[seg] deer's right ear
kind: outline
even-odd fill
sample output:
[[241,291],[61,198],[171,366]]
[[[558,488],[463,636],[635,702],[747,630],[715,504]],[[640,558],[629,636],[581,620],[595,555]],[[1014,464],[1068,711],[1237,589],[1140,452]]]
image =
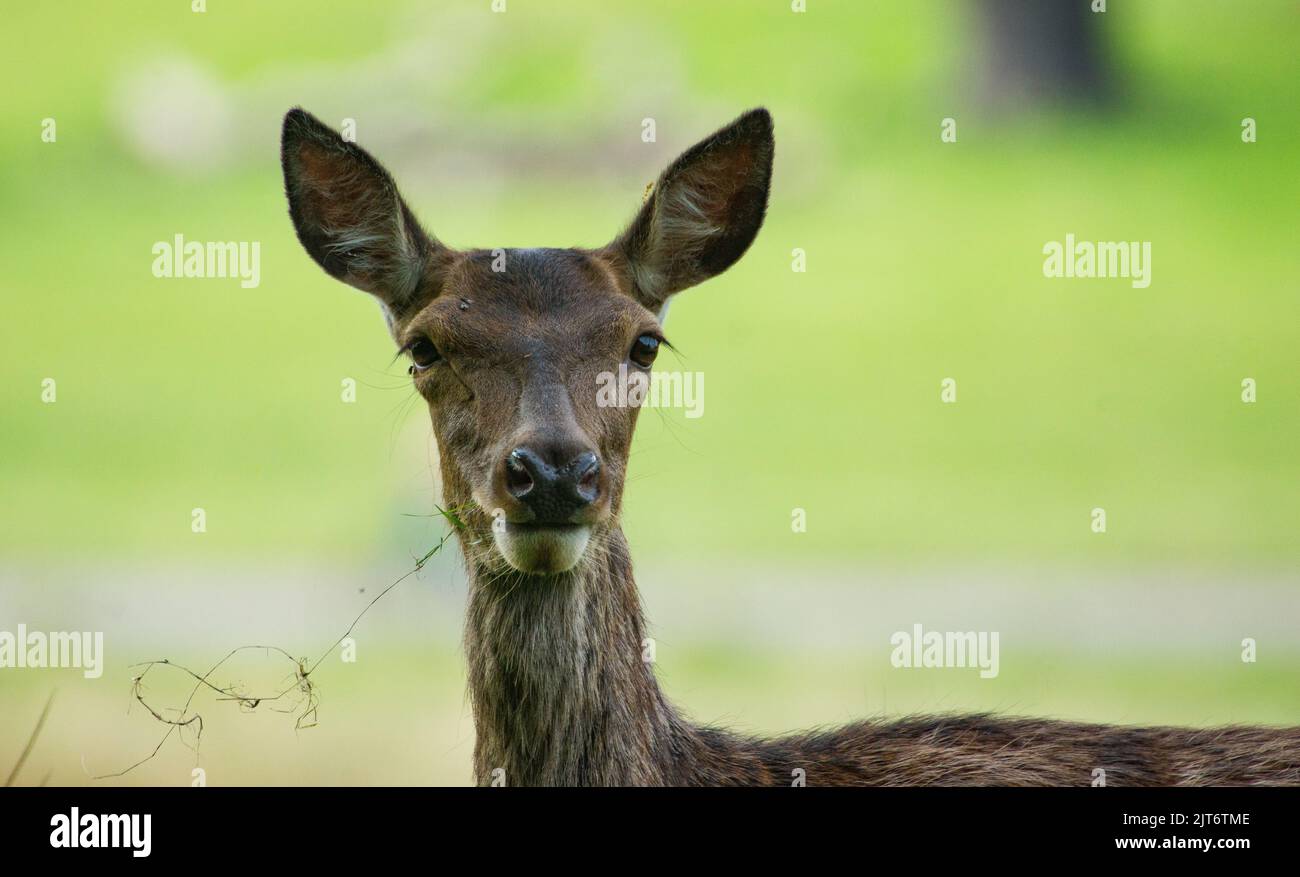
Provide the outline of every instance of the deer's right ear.
[[421,229],[386,170],[364,150],[346,140],[304,110],[296,107],[285,116],[282,132],[281,159],[290,213],[298,238],[310,256],[331,275],[379,298],[393,314],[399,314],[422,297],[422,288],[447,252],[438,242]]

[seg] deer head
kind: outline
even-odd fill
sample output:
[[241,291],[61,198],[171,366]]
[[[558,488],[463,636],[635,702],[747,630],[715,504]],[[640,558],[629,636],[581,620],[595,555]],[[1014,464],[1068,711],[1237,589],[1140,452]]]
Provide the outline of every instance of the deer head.
[[600,249],[453,250],[422,229],[385,169],[369,154],[299,108],[286,115],[282,135],[282,164],[291,218],[304,249],[327,273],[378,298],[398,348],[410,357],[413,386],[427,402],[439,451],[445,500],[482,539],[462,539],[469,560],[484,567],[541,575],[568,571],[616,526],[638,407],[600,405],[601,376],[626,371],[645,380],[664,338],[660,317],[670,296],[726,270],[746,251],[763,223],[774,151],[770,114],[753,109],[681,155],[662,173],[627,230]]

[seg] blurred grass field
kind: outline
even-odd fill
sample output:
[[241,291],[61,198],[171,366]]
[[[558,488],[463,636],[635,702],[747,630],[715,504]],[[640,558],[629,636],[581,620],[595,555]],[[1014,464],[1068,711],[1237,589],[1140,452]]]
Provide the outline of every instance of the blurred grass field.
[[[330,121],[356,117],[361,139],[390,167],[425,226],[453,246],[596,246],[615,235],[664,161],[748,106],[767,105],[776,117],[778,158],[769,220],[752,250],[734,269],[675,302],[666,332],[681,355],[662,364],[706,374],[705,417],[670,410],[642,415],[625,502],[625,526],[640,566],[796,568],[812,602],[822,569],[982,565],[1087,570],[1103,590],[1113,569],[1212,569],[1247,602],[1258,574],[1294,574],[1300,555],[1300,381],[1297,374],[1300,20],[1293,3],[1112,2],[1104,24],[1123,98],[1109,112],[986,113],[963,88],[972,28],[965,3],[823,3],[798,16],[784,2],[524,3],[493,16],[485,2],[367,4],[364,13],[316,4],[229,1],[196,15],[183,3],[29,4],[9,11],[0,70],[11,84],[0,119],[0,252],[5,318],[0,321],[0,555],[11,570],[152,563],[203,568],[281,563],[385,569],[425,550],[439,532],[427,518],[437,494],[428,422],[370,300],[324,276],[298,246],[284,208],[276,143],[280,113],[298,103]],[[1300,645],[1293,638],[1247,683],[1207,654],[1148,660],[1138,653],[1078,667],[1065,643],[989,684],[890,676],[887,710],[991,708],[1117,721],[1299,721]],[[370,728],[377,746],[405,738],[413,766],[230,757],[240,781],[435,782],[464,778],[470,745],[453,641],[437,640],[416,660],[392,646],[397,668],[336,692],[340,726],[309,732],[345,753]],[[733,643],[700,641],[664,656],[665,687],[703,720],[738,718],[757,731],[836,721],[880,709],[883,672],[854,658],[737,651]],[[154,61],[199,77],[238,135],[191,167],[150,156],[122,99]],[[1040,248],[1070,232],[1082,240],[1151,240],[1154,282],[1045,280]],[[261,282],[154,279],[150,246],[180,233],[190,239],[261,241]],[[2,766],[53,678],[0,674]],[[126,702],[120,687],[67,696],[76,723],[50,731],[60,741]],[[206,119],[179,84],[159,81],[159,117]],[[702,587],[698,613],[725,616],[744,594]],[[367,706],[410,698],[411,717],[376,727]],[[413,46],[442,80],[388,61]],[[958,119],[958,144],[939,143],[939,119]],[[958,380],[958,404],[939,404],[943,378]],[[658,143],[640,143],[641,118],[657,118]],[[1242,117],[1258,119],[1259,142],[1241,143]],[[1106,507],[1109,532],[1092,534],[1088,513]],[[356,404],[339,402],[342,378],[358,380]],[[1258,403],[1239,401],[1242,378],[1258,381]],[[208,533],[189,532],[194,506],[206,508]],[[43,378],[57,379],[58,403],[41,404]],[[808,532],[791,533],[793,508],[807,509]],[[57,143],[40,141],[44,117],[57,119]],[[807,251],[807,273],[790,271],[792,249]],[[408,137],[393,132],[415,115],[423,127]],[[649,593],[681,585],[642,579]]]
[[[1277,32],[1298,28],[1291,6],[1261,4],[1245,17],[1218,5],[1146,4],[1113,12],[1129,101],[1117,118],[984,119],[947,83],[956,61],[927,47],[954,37],[938,3],[907,10],[839,3],[808,16],[713,11],[683,2],[614,18],[629,30],[646,17],[667,34],[683,89],[731,112],[762,102],[772,107],[782,136],[771,217],[753,252],[731,273],[681,298],[668,328],[685,368],[706,373],[706,417],[687,422],[678,410],[643,418],[626,514],[638,550],[700,556],[996,556],[1247,564],[1288,562],[1297,556],[1299,388],[1294,380],[1296,159],[1295,58]],[[5,421],[3,550],[20,555],[254,553],[363,557],[395,530],[393,510],[426,511],[427,473],[412,469],[410,448],[427,429],[370,302],[322,276],[297,246],[283,208],[271,114],[261,120],[266,148],[248,163],[203,176],[170,175],[125,156],[112,134],[104,91],[139,46],[186,52],[235,82],[265,67],[381,54],[410,9],[352,19],[312,14],[311,40],[285,42],[296,14],[285,4],[272,9],[226,4],[202,16],[145,3],[115,16],[74,16],[64,26],[93,28],[98,37],[12,46],[2,62],[26,82],[5,117],[0,254],[7,267]],[[660,165],[653,154],[626,177],[596,186],[520,176],[495,191],[411,192],[424,223],[453,244],[595,245],[613,236]],[[582,98],[582,70],[554,70],[546,39],[525,52],[481,59],[480,93],[457,98],[571,114]],[[1069,233],[1081,238],[1153,240],[1154,286],[1136,291],[1122,281],[1051,281],[1041,277],[1041,243]],[[150,246],[179,232],[194,238],[262,241],[262,286],[152,278]],[[597,25],[574,6],[544,12],[521,2],[492,24],[545,35]],[[200,546],[175,519],[197,504],[219,521]],[[400,180],[439,160],[436,141],[392,162]],[[10,33],[45,31],[60,12],[31,6]],[[1103,548],[1080,523],[1099,504],[1115,522]],[[662,121],[664,150],[682,149],[705,131]],[[1227,34],[1244,47],[1235,67],[1205,52]],[[584,109],[626,115],[630,141],[655,107]],[[1260,143],[1242,145],[1237,120],[1249,113],[1261,119]],[[792,539],[787,522],[792,506],[810,510],[809,533]],[[959,145],[940,146],[937,120],[959,117]],[[364,383],[356,405],[337,404],[342,375]],[[958,379],[959,405],[936,405],[940,379]],[[1258,380],[1259,403],[1245,407],[1237,397],[1242,376]],[[58,120],[58,144],[42,144],[34,117]],[[59,380],[60,404],[39,404],[41,378]],[[788,270],[793,247],[808,251],[807,274]],[[869,41],[852,60],[840,33]],[[717,26],[731,34],[725,48],[705,43]],[[390,434],[413,430],[399,456]],[[872,40],[890,46],[888,62],[872,53]],[[304,98],[287,92],[276,112]]]
[[[889,666],[864,667],[855,655],[811,655],[792,661],[767,649],[693,648],[662,662],[660,681],[692,718],[750,733],[772,733],[903,714],[981,710],[1076,719],[1104,718],[1120,723],[1214,725],[1239,721],[1294,724],[1297,707],[1295,672],[1275,663],[1246,678],[1226,662],[1153,661],[1136,674],[1130,658],[1107,658],[1084,665],[1051,652],[1032,655],[997,679],[982,681],[976,676],[919,676],[903,685]],[[453,647],[377,651],[375,660],[321,678],[322,704],[317,727],[295,732],[293,716],[266,710],[243,715],[232,706],[204,705],[204,737],[173,738],[156,756],[121,778],[97,782],[189,786],[195,766],[203,767],[210,785],[470,785],[474,727],[463,694],[462,658]],[[137,705],[128,712],[129,676],[67,682],[60,688],[47,729],[21,777],[21,784],[35,784],[46,775],[53,786],[92,783],[86,773],[117,772],[148,756],[166,731]],[[0,741],[0,766],[12,766],[48,694],[29,677],[5,693],[7,734]],[[1213,706],[1187,695],[1214,691]],[[177,696],[179,685],[154,689]]]

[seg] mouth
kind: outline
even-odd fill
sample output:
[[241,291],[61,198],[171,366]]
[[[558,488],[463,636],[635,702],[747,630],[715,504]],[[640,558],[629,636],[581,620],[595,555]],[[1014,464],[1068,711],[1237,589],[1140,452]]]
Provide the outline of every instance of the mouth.
[[492,527],[493,540],[506,561],[515,569],[528,574],[552,574],[567,571],[577,564],[585,551],[591,535],[591,526],[583,524],[548,525],[544,524],[503,522]]

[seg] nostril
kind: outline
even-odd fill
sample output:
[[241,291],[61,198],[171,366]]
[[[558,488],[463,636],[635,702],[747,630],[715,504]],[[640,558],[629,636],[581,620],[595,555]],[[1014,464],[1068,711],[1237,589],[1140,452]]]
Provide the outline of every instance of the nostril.
[[594,453],[586,452],[576,460],[574,470],[577,477],[577,492],[580,498],[588,502],[593,502],[596,498],[599,491],[599,480],[600,466],[599,461]]
[[516,498],[521,498],[528,494],[534,487],[534,480],[527,465],[524,453],[516,448],[506,459],[506,488],[511,495]]

